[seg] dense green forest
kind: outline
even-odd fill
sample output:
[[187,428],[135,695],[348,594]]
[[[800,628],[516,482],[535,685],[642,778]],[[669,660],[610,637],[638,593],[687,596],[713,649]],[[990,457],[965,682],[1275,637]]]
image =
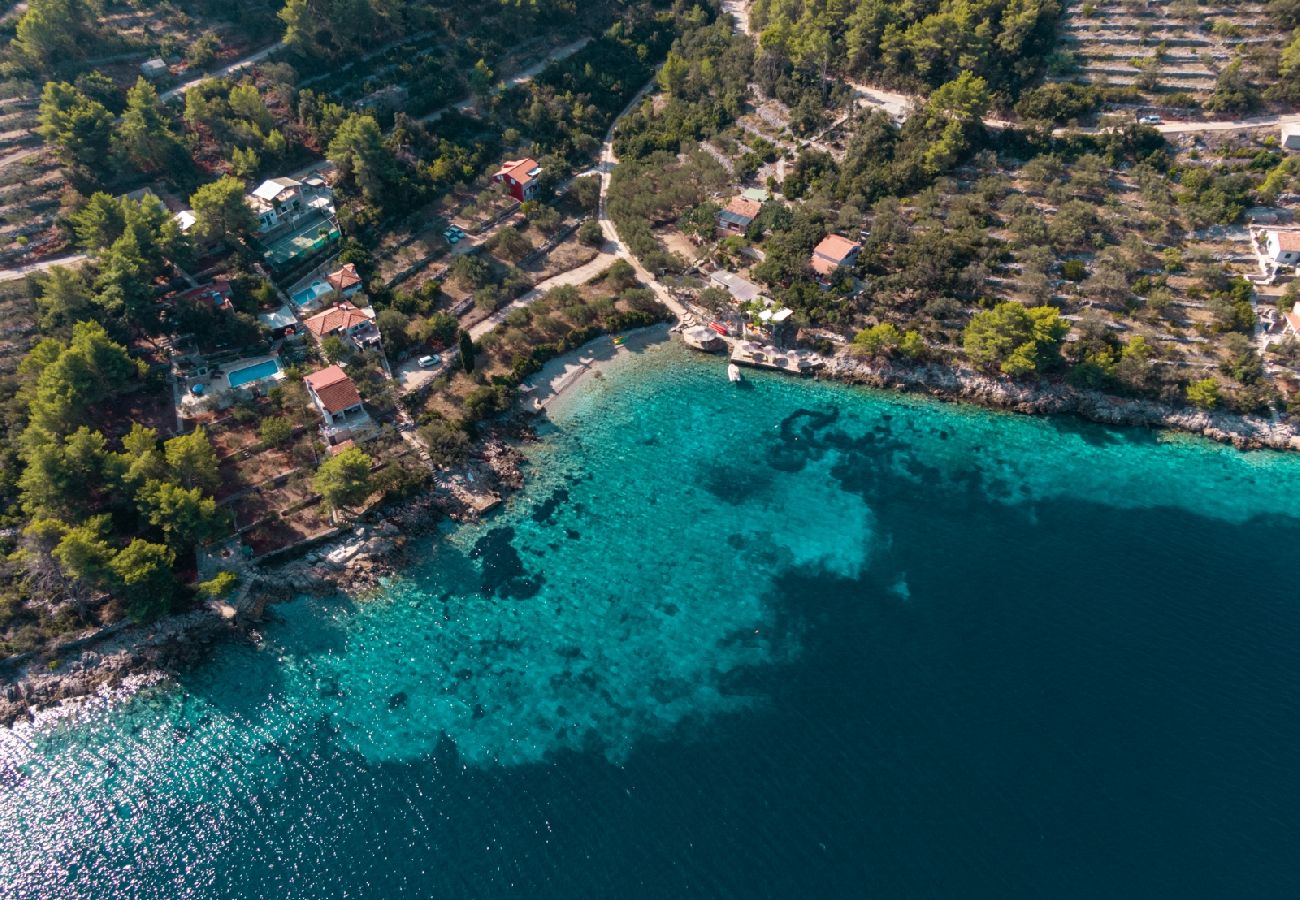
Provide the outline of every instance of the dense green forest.
[[967,74],[981,78],[996,96],[1013,99],[1024,85],[1040,74],[1045,56],[1052,48],[1060,5],[1056,0],[926,0],[904,3],[876,0],[755,0],[751,17],[762,53],[806,69],[851,76],[924,92]]

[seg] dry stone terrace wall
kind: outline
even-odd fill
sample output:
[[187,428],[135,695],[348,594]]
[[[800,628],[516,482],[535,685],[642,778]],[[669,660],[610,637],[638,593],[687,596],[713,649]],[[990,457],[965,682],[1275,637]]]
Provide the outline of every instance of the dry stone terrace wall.
[[1153,96],[1177,92],[1204,94],[1213,91],[1218,74],[1239,55],[1259,46],[1281,45],[1283,37],[1269,19],[1264,2],[1216,0],[1201,4],[1188,0],[1068,0],[1060,24],[1060,48],[1072,54],[1078,69],[1055,77],[1059,79],[1123,85],[1138,84],[1143,71],[1134,60],[1156,65]]

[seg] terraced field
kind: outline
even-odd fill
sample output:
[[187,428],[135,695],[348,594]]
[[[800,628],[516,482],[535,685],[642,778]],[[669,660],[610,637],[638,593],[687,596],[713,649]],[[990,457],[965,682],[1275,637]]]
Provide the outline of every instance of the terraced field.
[[63,239],[53,227],[66,181],[57,161],[33,131],[36,123],[36,102],[34,98],[17,98],[0,101],[0,266],[12,266],[32,261],[62,247]]
[[1250,57],[1261,50],[1274,52],[1285,40],[1269,21],[1265,4],[1256,0],[1213,0],[1199,4],[1194,0],[1067,0],[1061,23],[1061,48],[1071,54],[1077,67],[1057,78],[1100,84],[1133,85],[1150,97],[1183,92],[1203,96],[1213,91],[1220,72],[1240,56],[1246,59],[1246,76],[1257,79],[1257,69],[1250,64]]

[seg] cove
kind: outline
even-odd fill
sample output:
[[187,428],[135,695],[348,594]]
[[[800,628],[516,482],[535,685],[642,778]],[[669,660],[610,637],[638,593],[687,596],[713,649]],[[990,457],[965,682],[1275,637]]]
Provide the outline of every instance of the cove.
[[1296,896],[1300,883],[1294,848],[1300,833],[1300,622],[1290,550],[1300,545],[1300,460],[1145,432],[1017,416],[759,374],[738,390],[716,364],[661,344],[584,383],[556,404],[523,489],[491,520],[432,538],[419,564],[370,602],[304,598],[276,607],[259,646],[225,646],[207,664],[118,704],[87,705],[73,717],[0,733],[0,891],[16,897],[427,897]]

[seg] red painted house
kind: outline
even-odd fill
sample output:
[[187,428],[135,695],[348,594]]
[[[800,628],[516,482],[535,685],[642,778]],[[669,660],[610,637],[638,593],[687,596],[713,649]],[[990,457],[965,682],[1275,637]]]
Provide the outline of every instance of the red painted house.
[[521,202],[532,199],[536,190],[538,177],[543,169],[533,158],[507,161],[492,177],[493,182],[505,184],[511,195]]

